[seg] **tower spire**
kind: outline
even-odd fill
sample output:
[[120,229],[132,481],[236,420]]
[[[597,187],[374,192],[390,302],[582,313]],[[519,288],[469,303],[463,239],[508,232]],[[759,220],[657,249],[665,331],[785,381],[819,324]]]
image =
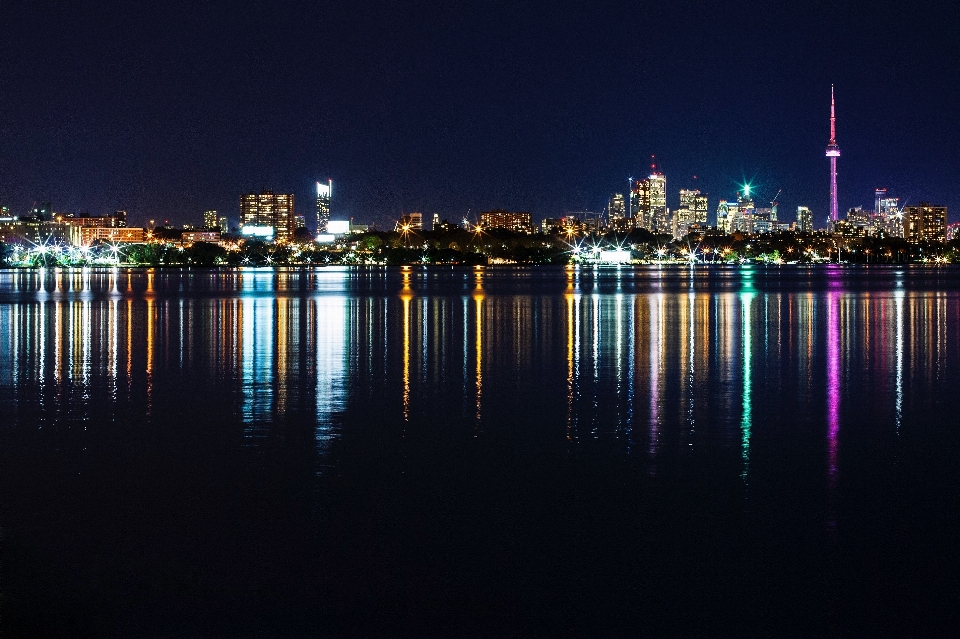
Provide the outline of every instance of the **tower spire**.
[[836,145],[836,137],[835,124],[836,120],[835,115],[835,109],[834,88],[831,84],[831,114],[830,123],[831,127],[830,144],[832,145]]
[[834,88],[831,84],[831,106],[830,129],[830,139],[826,151],[826,155],[830,160],[831,173],[830,194],[830,220],[835,223],[838,219],[837,186],[836,179],[836,163],[837,159],[840,155],[840,150],[836,142]]

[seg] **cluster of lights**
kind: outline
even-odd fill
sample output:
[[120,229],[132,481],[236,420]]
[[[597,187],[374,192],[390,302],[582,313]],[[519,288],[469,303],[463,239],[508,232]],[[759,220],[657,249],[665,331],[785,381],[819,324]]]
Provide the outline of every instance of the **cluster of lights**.
[[13,246],[10,263],[15,266],[120,266],[123,262],[120,245],[115,243],[105,244],[97,247],[83,246],[74,246],[53,242],[42,242],[29,247],[17,245]]

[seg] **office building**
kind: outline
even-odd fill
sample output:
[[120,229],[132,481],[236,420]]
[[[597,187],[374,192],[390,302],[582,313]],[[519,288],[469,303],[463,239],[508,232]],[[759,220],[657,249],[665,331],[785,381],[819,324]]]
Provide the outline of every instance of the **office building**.
[[317,224],[316,229],[316,234],[322,234],[327,232],[327,224],[330,220],[332,193],[332,179],[325,185],[319,182],[316,183],[317,188],[316,209]]
[[734,223],[737,217],[737,208],[736,203],[721,199],[718,204],[717,213],[717,226],[724,234],[728,234],[732,232]]
[[666,180],[663,174],[655,172],[646,178],[635,182],[633,186],[631,201],[633,209],[632,214],[634,227],[644,228],[656,233],[667,233],[671,231],[668,222],[668,211],[666,205]]
[[607,208],[607,216],[608,222],[611,226],[615,226],[626,217],[626,207],[623,194],[621,193],[615,193],[609,198]]
[[796,216],[796,231],[807,233],[813,231],[813,215],[811,209],[805,206],[798,206]]
[[680,189],[680,207],[685,208],[691,211],[692,219],[692,223],[703,226],[707,224],[708,207],[707,196],[698,190]]
[[259,194],[255,193],[249,193],[240,197],[240,224],[241,234],[252,237],[271,238],[279,242],[286,242],[292,238],[295,226],[294,194],[276,194],[271,191],[264,191]]

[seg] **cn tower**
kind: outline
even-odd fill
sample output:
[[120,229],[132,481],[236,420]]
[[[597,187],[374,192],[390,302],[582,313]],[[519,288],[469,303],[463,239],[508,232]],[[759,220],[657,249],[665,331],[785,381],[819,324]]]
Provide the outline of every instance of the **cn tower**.
[[830,184],[830,220],[835,223],[838,219],[837,184],[837,179],[836,165],[837,159],[840,155],[840,150],[836,142],[834,92],[832,84],[831,87],[831,106],[830,129],[830,139],[826,151],[826,156],[830,158],[831,181]]

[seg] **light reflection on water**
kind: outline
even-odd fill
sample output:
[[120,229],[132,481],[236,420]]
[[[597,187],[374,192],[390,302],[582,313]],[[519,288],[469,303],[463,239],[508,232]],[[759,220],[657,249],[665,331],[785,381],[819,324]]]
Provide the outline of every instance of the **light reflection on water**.
[[[902,269],[875,286],[851,286],[848,272],[829,271],[816,292],[816,274],[784,286],[772,286],[758,270],[696,274],[673,271],[598,271],[501,272],[495,269],[444,272],[330,269],[310,271],[249,270],[204,272],[47,269],[0,274],[0,382],[5,403],[33,392],[45,406],[42,424],[53,414],[89,415],[94,393],[113,403],[143,407],[148,418],[157,400],[157,380],[179,370],[211,379],[226,393],[234,387],[246,441],[254,446],[271,432],[271,424],[310,396],[319,442],[336,436],[335,415],[348,407],[351,396],[375,391],[384,418],[407,422],[432,417],[437,396],[459,396],[460,418],[472,422],[475,437],[502,423],[502,406],[522,401],[521,393],[538,393],[546,406],[561,407],[562,437],[575,447],[588,439],[617,441],[623,454],[642,442],[653,474],[666,444],[690,447],[720,432],[740,449],[743,480],[749,481],[753,440],[772,413],[796,408],[815,420],[816,404],[823,407],[829,483],[835,485],[844,412],[852,394],[875,401],[874,409],[890,416],[877,426],[899,432],[907,409],[905,388],[914,381],[930,384],[951,374],[949,352],[957,347],[957,296],[933,290],[911,290]],[[860,376],[850,377],[865,366],[871,379]]]
[[[601,617],[632,631],[669,610],[702,623],[690,635],[753,623],[759,634],[825,635],[817,610],[831,607],[856,635],[877,591],[899,619],[912,619],[940,596],[940,612],[956,611],[943,558],[955,549],[957,475],[953,396],[960,379],[960,271],[927,269],[441,269],[323,269],[308,270],[74,270],[0,271],[0,429],[4,601],[49,602],[70,621],[98,610],[99,631],[137,626],[143,618],[188,619],[193,609],[243,625],[272,610],[279,629],[291,614],[306,628],[331,628],[309,610],[367,620],[372,592],[387,604],[384,629],[402,618],[421,619],[455,601],[487,601],[498,614],[514,609],[560,620]],[[177,634],[219,637],[224,629],[211,627]],[[515,575],[527,575],[531,586],[518,598]],[[270,594],[258,608],[249,593]],[[722,601],[699,610],[693,601]]]

